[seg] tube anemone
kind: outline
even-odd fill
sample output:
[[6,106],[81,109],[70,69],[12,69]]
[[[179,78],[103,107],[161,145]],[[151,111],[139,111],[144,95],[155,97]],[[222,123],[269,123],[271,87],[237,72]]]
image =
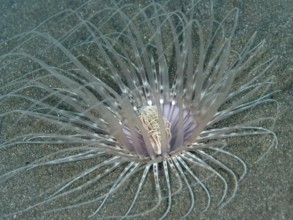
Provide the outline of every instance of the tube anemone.
[[[0,184],[9,191],[2,190],[3,200],[13,200],[7,205],[2,205],[1,218],[35,216],[47,218],[63,213],[75,213],[95,219],[119,219],[146,216],[158,219],[174,216],[181,218],[205,211],[212,207],[223,207],[235,197],[239,182],[247,173],[247,165],[239,154],[250,148],[260,160],[272,148],[277,146],[277,137],[272,130],[278,113],[278,103],[270,97],[274,94],[269,90],[275,79],[266,73],[277,57],[260,62],[265,42],[255,43],[256,33],[251,37],[239,52],[233,49],[234,39],[239,13],[237,8],[230,10],[219,22],[215,19],[213,3],[201,1],[190,3],[188,10],[171,10],[169,1],[164,5],[153,2],[145,6],[117,3],[89,14],[85,13],[92,3],[88,2],[75,10],[63,11],[51,17],[33,30],[14,37],[0,45],[6,52],[1,55],[1,120],[6,129],[4,141],[0,146],[3,168],[0,174]],[[43,32],[45,26],[52,23],[65,26],[57,33]],[[34,184],[33,189],[26,190],[26,184]],[[183,204],[180,211],[176,210],[178,203]],[[268,107],[272,108],[268,113],[262,110]],[[13,199],[9,192],[18,196]]]

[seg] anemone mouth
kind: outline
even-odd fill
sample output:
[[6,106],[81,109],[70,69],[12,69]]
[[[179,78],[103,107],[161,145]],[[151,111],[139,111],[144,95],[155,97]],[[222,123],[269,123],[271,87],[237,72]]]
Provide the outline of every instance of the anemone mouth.
[[[159,109],[154,105],[145,106],[141,107],[138,111],[138,117],[141,123],[140,128],[136,126],[135,132],[131,133],[130,129],[126,127],[123,127],[123,131],[128,141],[129,146],[127,148],[135,149],[133,153],[135,153],[140,157],[150,157],[148,151],[153,150],[157,158],[161,156],[165,157],[175,152],[178,152],[179,149],[186,149],[191,142],[190,138],[197,127],[196,122],[191,112],[188,108],[181,108],[174,102],[166,102],[162,103]],[[135,141],[133,139],[135,138],[139,139],[138,143],[140,147],[134,145]],[[182,125],[180,125],[180,114],[182,114]],[[147,138],[149,142],[147,143],[143,138]],[[137,149],[143,149],[142,151],[138,151]]]

